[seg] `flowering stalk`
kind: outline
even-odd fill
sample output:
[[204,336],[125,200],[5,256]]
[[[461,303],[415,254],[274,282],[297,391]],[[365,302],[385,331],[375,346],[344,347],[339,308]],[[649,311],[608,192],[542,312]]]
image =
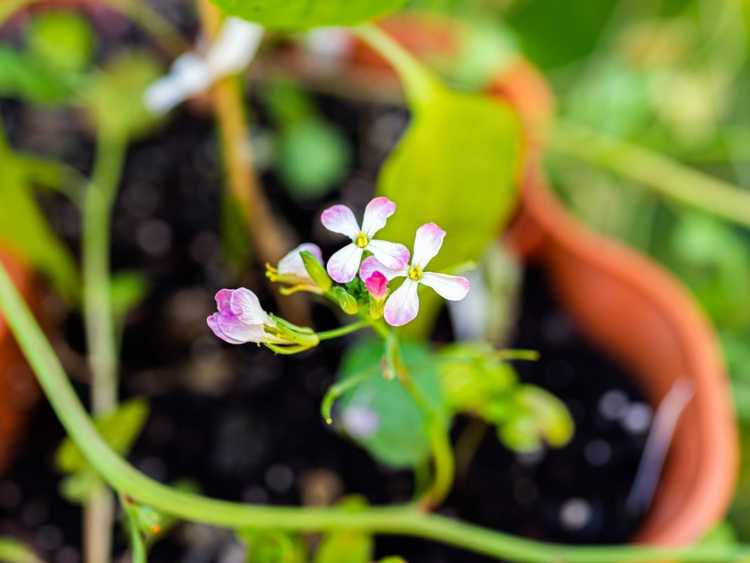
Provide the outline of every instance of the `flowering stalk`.
[[[117,405],[117,366],[116,333],[111,301],[111,290],[109,244],[112,207],[123,166],[127,144],[124,139],[105,136],[100,136],[97,146],[97,156],[92,179],[85,193],[83,204],[83,230],[82,253],[84,293],[83,305],[86,329],[87,349],[91,370],[91,401],[94,414],[101,415],[113,411]],[[84,505],[85,555],[88,562],[105,562],[111,560],[112,526],[114,519],[114,505],[112,496],[103,484],[98,484]]]

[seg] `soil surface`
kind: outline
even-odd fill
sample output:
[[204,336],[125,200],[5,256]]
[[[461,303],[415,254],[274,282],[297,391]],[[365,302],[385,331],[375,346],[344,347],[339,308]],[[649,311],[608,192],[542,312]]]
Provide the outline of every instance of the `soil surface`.
[[[226,499],[275,504],[326,503],[343,494],[363,494],[374,504],[409,500],[412,490],[412,475],[377,466],[367,454],[320,420],[319,402],[332,382],[347,341],[333,341],[308,354],[283,359],[255,346],[231,347],[216,340],[204,325],[213,305],[212,293],[222,286],[245,285],[259,292],[263,302],[273,303],[257,267],[247,276],[232,279],[223,260],[220,220],[220,171],[212,122],[181,111],[152,139],[132,146],[114,220],[114,270],[143,270],[152,285],[147,300],[129,316],[123,340],[122,396],[148,396],[153,412],[129,459],[141,470],[162,481],[192,480],[204,494]],[[626,373],[590,346],[554,300],[541,272],[528,270],[513,345],[541,351],[540,362],[516,364],[523,379],[545,387],[564,400],[576,419],[575,439],[564,449],[519,457],[500,446],[493,432],[487,432],[465,477],[459,481],[442,511],[487,526],[531,537],[570,542],[594,543],[627,541],[643,515],[627,513],[625,505],[650,424],[650,410]],[[41,401],[11,473],[0,476],[0,533],[29,541],[49,563],[80,562],[80,509],[59,496],[60,479],[50,460],[64,433],[45,402]],[[360,207],[370,198],[377,168],[408,119],[400,109],[319,98],[321,111],[346,132],[357,152],[348,179],[324,199],[300,203],[290,198],[270,171],[262,178],[275,210],[293,226],[301,239],[320,242],[326,254],[337,244],[318,227],[318,211],[335,199]],[[5,102],[1,107],[13,145],[59,156],[85,171],[91,164],[91,142],[77,132],[68,112],[35,111]],[[228,532],[187,524],[153,547],[151,563],[243,562],[241,549]],[[377,555],[400,554],[412,562],[478,562],[487,560],[433,543],[401,538],[378,538]],[[75,208],[59,197],[46,195],[44,201],[52,223],[74,249],[78,248],[80,218]],[[82,333],[79,316],[70,313],[64,324],[65,344],[58,345],[74,378],[85,380]],[[336,326],[333,314],[316,305],[312,313],[319,328]],[[256,119],[264,125],[263,109],[255,107]],[[456,435],[467,424],[459,420]]]

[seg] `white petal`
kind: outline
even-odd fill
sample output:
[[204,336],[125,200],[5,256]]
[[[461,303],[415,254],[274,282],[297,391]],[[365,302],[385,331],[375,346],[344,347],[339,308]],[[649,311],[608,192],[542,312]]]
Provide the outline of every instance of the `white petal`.
[[250,342],[261,343],[265,338],[265,333],[262,325],[252,324],[245,324],[238,317],[226,316],[217,313],[208,317],[207,323],[216,336],[231,344],[238,345]]
[[433,222],[420,226],[416,233],[414,247],[414,252],[412,260],[412,264],[420,268],[424,268],[439,252],[443,242],[446,232]]
[[402,244],[379,240],[370,240],[365,250],[370,251],[381,264],[393,270],[402,270],[407,267],[409,263],[410,255],[408,248]]
[[387,219],[396,211],[396,204],[386,197],[381,196],[375,198],[369,202],[365,210],[362,226],[362,231],[369,237],[371,237],[385,226]]
[[400,287],[390,296],[386,302],[384,312],[384,317],[387,323],[392,326],[402,326],[412,321],[417,315],[419,310],[418,283],[407,278]]
[[468,279],[464,277],[437,273],[425,272],[420,282],[434,289],[443,298],[450,301],[460,301],[464,299],[470,290],[470,283]]
[[328,273],[333,280],[339,283],[348,283],[354,279],[359,269],[363,252],[362,249],[351,243],[338,251],[332,255],[327,264],[327,269]]
[[279,274],[284,275],[292,275],[304,279],[309,279],[309,275],[305,267],[300,253],[304,251],[308,252],[314,256],[322,264],[323,262],[321,249],[316,245],[312,243],[303,243],[287,254],[278,262],[277,269]]
[[360,232],[360,228],[352,211],[349,207],[339,204],[328,208],[321,213],[321,221],[325,228],[329,230],[346,236],[354,240]]
[[248,324],[261,325],[268,322],[269,318],[267,314],[261,306],[256,294],[250,290],[245,288],[238,288],[232,292],[230,304],[231,311],[244,323]]
[[263,38],[264,31],[261,26],[235,17],[230,17],[225,20],[218,38],[210,48],[206,57],[206,61],[214,76],[221,76],[243,70],[253,59]]
[[397,270],[388,268],[381,263],[373,256],[368,256],[362,263],[360,267],[360,278],[366,282],[376,271],[382,273],[386,278],[389,281],[397,277],[403,277],[407,275],[406,269]]

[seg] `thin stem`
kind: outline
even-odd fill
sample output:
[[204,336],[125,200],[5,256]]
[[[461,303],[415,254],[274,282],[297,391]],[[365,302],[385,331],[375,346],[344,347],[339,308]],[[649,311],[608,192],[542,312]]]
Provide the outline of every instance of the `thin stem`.
[[392,64],[399,74],[405,86],[409,98],[413,101],[424,99],[430,92],[440,85],[431,72],[410,53],[389,35],[374,24],[368,24],[354,28],[354,33],[366,42]]
[[364,328],[371,326],[371,322],[367,320],[363,320],[335,329],[326,331],[318,332],[317,335],[320,341],[330,340],[344,336],[358,331]]
[[[107,414],[117,407],[117,334],[111,300],[110,285],[110,228],[112,209],[124,162],[127,144],[123,139],[100,136],[97,146],[97,155],[91,182],[86,190],[83,203],[83,231],[82,252],[84,295],[83,303],[89,361],[92,375],[91,386],[92,411],[97,415]],[[113,497],[105,485],[100,482],[84,506],[85,554],[90,563],[108,562],[111,556],[114,509]]]
[[678,202],[702,209],[730,221],[750,228],[750,193],[729,183],[687,167],[667,157],[640,146],[612,137],[606,136],[586,128],[568,123],[558,123],[552,136],[551,149],[557,152],[610,170],[645,186]]
[[335,530],[350,530],[421,537],[460,547],[497,558],[542,563],[556,562],[573,563],[651,563],[664,560],[703,563],[739,562],[750,555],[750,548],[743,546],[700,546],[681,548],[618,546],[577,547],[544,543],[515,537],[434,514],[421,513],[411,506],[373,507],[356,512],[341,508],[306,508],[247,505],[218,500],[182,491],[160,484],[141,473],[116,454],[101,438],[75,393],[54,351],[12,282],[5,268],[0,265],[0,308],[58,417],[68,433],[91,465],[117,491],[167,514],[186,520],[230,528],[249,528],[315,532]]

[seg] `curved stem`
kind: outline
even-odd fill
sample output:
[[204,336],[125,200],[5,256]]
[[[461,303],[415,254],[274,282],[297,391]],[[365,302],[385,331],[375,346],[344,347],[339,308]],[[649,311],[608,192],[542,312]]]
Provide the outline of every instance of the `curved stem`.
[[425,98],[429,91],[439,86],[439,82],[434,78],[431,72],[410,53],[389,35],[374,24],[366,24],[353,29],[355,33],[392,64],[399,74],[405,86],[409,98],[413,101]]
[[561,122],[556,125],[551,140],[551,150],[605,168],[650,188],[656,192],[682,203],[705,210],[725,219],[750,228],[750,193],[726,182],[685,166],[665,156],[653,152],[646,148],[612,137],[607,136],[577,125]]
[[363,320],[335,329],[326,331],[318,332],[317,335],[320,341],[330,340],[344,336],[358,331],[364,328],[371,326],[371,322],[367,320]]
[[[91,181],[85,192],[83,204],[83,231],[82,250],[84,297],[83,303],[88,353],[92,376],[91,385],[92,410],[97,415],[109,413],[117,407],[117,368],[116,331],[110,291],[110,227],[112,208],[120,179],[126,152],[126,142],[121,138],[99,137],[95,166]],[[112,495],[104,484],[100,483],[87,500],[84,510],[85,548],[86,560],[93,563],[109,561],[111,555],[114,508]]]
[[561,562],[570,563],[646,563],[663,560],[703,563],[739,562],[750,555],[750,548],[741,546],[702,546],[679,548],[620,546],[579,547],[550,544],[519,538],[434,514],[425,514],[410,506],[373,507],[354,513],[344,508],[302,508],[247,505],[214,499],[182,491],[160,484],[141,473],[121,458],[103,441],[76,395],[54,351],[11,281],[6,269],[0,265],[0,308],[59,419],[86,459],[104,479],[120,493],[128,495],[138,502],[183,519],[222,527],[291,530],[310,532],[348,530],[422,537],[474,551],[491,557],[539,563]]

